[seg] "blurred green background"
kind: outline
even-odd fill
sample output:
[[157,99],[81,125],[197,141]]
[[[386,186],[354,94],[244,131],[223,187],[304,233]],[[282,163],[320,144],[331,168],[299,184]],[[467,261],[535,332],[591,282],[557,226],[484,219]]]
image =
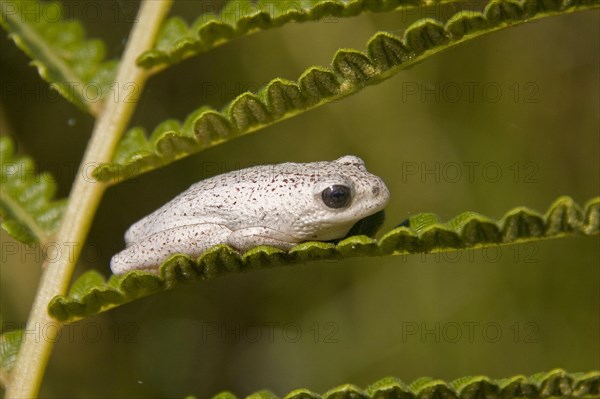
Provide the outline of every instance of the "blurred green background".
[[[54,350],[41,391],[41,397],[181,397],[190,393],[204,398],[226,389],[242,396],[265,387],[280,395],[300,386],[319,392],[349,381],[362,387],[388,375],[410,382],[423,375],[446,379],[482,374],[497,378],[561,367],[573,372],[600,368],[600,289],[598,237],[573,237],[494,249],[425,256],[365,258],[265,270],[188,285],[135,302],[65,328]],[[524,205],[543,212],[557,196],[568,194],[581,204],[598,193],[600,180],[599,13],[594,11],[543,20],[491,34],[437,55],[383,83],[344,100],[317,109],[115,186],[107,192],[94,221],[77,273],[94,268],[108,276],[110,257],[124,247],[123,234],[127,227],[200,179],[230,170],[262,163],[330,160],[349,153],[363,157],[370,171],[384,178],[392,194],[383,231],[387,231],[415,212],[437,212],[445,221],[468,209],[497,219],[514,206]],[[220,108],[239,93],[261,87],[275,76],[294,80],[310,65],[328,65],[337,47],[363,48],[375,31],[386,30],[399,35],[419,16],[446,18],[454,8],[438,8],[291,25],[246,37],[174,66],[149,80],[131,124],[151,128],[167,118],[182,118],[204,103]],[[57,176],[61,196],[67,195],[94,121],[52,92],[2,32],[0,59],[3,118],[21,150]],[[34,253],[22,249],[13,255],[3,253],[1,273],[1,314],[5,329],[26,322],[40,272]],[[126,19],[114,21],[114,1],[100,2],[101,15],[84,23],[91,36],[105,38],[110,56],[121,54],[130,24]],[[197,16],[197,2],[175,2],[174,15]],[[2,232],[3,246],[12,241]]]

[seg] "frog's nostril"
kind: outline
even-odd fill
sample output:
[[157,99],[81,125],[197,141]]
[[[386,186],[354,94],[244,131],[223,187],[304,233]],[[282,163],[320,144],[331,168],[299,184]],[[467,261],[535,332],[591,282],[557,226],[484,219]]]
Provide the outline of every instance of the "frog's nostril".
[[380,191],[379,187],[375,186],[372,188],[372,192],[373,196],[378,196]]

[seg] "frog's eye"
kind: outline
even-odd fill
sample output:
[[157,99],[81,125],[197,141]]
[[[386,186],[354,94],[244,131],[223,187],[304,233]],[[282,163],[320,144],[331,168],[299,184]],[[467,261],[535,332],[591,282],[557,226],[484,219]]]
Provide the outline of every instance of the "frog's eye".
[[349,187],[342,185],[333,185],[324,189],[321,194],[322,199],[325,205],[330,208],[337,209],[346,207],[350,203],[351,197],[351,190]]

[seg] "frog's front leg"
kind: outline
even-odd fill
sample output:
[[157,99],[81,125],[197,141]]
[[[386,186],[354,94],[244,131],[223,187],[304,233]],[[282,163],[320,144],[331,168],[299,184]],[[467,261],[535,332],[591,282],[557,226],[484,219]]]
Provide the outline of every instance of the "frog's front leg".
[[137,269],[154,270],[172,254],[181,253],[194,257],[198,256],[211,246],[226,242],[227,238],[232,232],[229,228],[215,224],[198,224],[177,227],[158,232],[144,238],[140,242],[130,243],[128,247],[111,258],[111,269],[116,275]]
[[299,243],[299,241],[294,237],[273,229],[265,227],[249,227],[233,231],[229,236],[226,242],[229,245],[241,251],[246,251],[256,246],[263,245],[268,245],[287,250]]

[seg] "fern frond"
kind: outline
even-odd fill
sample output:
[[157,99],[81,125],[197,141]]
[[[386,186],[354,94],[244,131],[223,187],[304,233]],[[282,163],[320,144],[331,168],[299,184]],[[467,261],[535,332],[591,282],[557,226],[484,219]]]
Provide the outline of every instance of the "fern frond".
[[600,197],[594,198],[582,209],[570,197],[559,197],[544,215],[520,206],[508,212],[503,219],[496,221],[472,212],[463,213],[447,223],[441,223],[435,214],[422,214],[411,217],[407,225],[392,229],[379,240],[362,235],[350,236],[337,243],[321,242],[309,242],[300,244],[288,251],[266,246],[255,247],[242,255],[227,245],[218,245],[211,248],[196,259],[180,254],[173,255],[160,266],[158,274],[141,271],[132,271],[122,275],[114,275],[107,281],[97,271],[90,271],[81,276],[72,286],[69,295],[56,297],[49,303],[48,312],[59,321],[72,321],[104,311],[141,297],[170,288],[183,281],[211,279],[223,275],[279,266],[290,265],[320,260],[337,260],[360,256],[377,256],[452,251],[467,248],[479,248],[574,235],[595,235],[599,233]]
[[13,142],[8,136],[0,136],[0,177],[1,181],[0,190],[0,213],[1,227],[17,240],[27,244],[44,243],[58,226],[61,220],[66,200],[53,200],[56,187],[53,177],[47,173],[37,174],[33,161],[27,157],[19,157],[15,155]]
[[[485,376],[465,377],[450,382],[426,377],[420,378],[409,385],[394,377],[388,377],[380,380],[363,389],[351,384],[342,385],[332,389],[321,395],[306,389],[297,389],[285,395],[285,399],[373,399],[394,398],[403,399],[432,398],[461,399],[496,398],[508,399],[517,398],[537,399],[546,398],[597,398],[600,393],[600,372],[594,371],[583,373],[569,373],[561,369],[556,369],[549,372],[540,373],[527,377],[520,375],[503,379],[495,380]],[[278,399],[278,396],[269,391],[260,391],[247,396],[246,399]],[[213,397],[213,399],[239,399],[236,395],[229,392],[223,392]]]
[[10,372],[16,359],[20,347],[24,337],[23,330],[16,330],[12,331],[6,332],[0,336],[0,381],[5,387]]
[[301,2],[286,0],[273,2],[269,0],[253,2],[245,0],[229,0],[220,10],[213,4],[199,3],[199,8],[202,13],[190,26],[181,17],[172,17],[163,24],[159,37],[153,49],[145,52],[138,59],[138,64],[143,67],[160,69],[195,55],[203,53],[237,38],[260,31],[279,27],[292,22],[304,22],[326,20],[334,18],[344,18],[356,16],[366,12],[387,12],[400,9],[408,9],[452,2],[448,0],[439,1],[415,0],[351,0],[347,1],[331,0],[311,0]]
[[312,67],[306,70],[296,82],[275,78],[257,93],[246,92],[236,98],[220,112],[205,106],[191,113],[184,122],[169,119],[156,127],[148,139],[142,128],[134,128],[127,132],[120,143],[111,163],[100,165],[93,173],[98,180],[117,182],[166,165],[176,160],[274,124],[285,119],[358,92],[367,86],[377,84],[403,70],[441,51],[488,33],[538,19],[600,6],[600,0],[590,0],[584,3],[567,0],[525,0],[520,3],[509,0],[492,0],[482,12],[458,12],[444,25],[430,18],[421,19],[406,30],[403,38],[384,32],[378,33],[369,40],[366,53],[350,49],[342,49],[336,52],[330,68]]
[[83,26],[78,20],[68,21],[64,18],[65,12],[61,2],[43,2],[36,0],[3,0],[0,10],[0,23],[9,33],[15,44],[31,58],[41,77],[45,80],[65,98],[91,114],[97,115],[101,108],[103,98],[111,91],[110,86],[113,82],[116,71],[117,61],[104,61],[106,51],[104,42],[98,39],[87,39]]

